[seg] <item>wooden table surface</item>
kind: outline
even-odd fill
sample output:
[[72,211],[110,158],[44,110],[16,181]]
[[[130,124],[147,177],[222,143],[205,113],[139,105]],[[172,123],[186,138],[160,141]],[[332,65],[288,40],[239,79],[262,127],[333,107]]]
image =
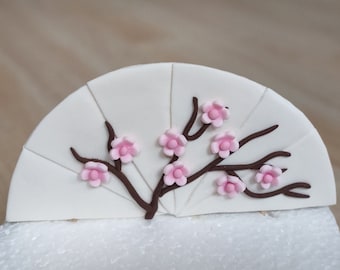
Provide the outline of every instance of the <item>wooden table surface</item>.
[[[0,0],[0,208],[0,223],[4,220],[8,189],[11,176],[22,146],[36,125],[51,109],[73,91],[95,77],[121,67],[135,64],[170,61],[195,63],[226,70],[249,78],[275,90],[302,110],[318,129],[328,148],[337,181],[338,199],[340,191],[340,120],[340,1],[291,0],[287,1],[163,1],[150,0],[146,1],[12,1]],[[332,209],[340,222],[340,207],[335,205]]]

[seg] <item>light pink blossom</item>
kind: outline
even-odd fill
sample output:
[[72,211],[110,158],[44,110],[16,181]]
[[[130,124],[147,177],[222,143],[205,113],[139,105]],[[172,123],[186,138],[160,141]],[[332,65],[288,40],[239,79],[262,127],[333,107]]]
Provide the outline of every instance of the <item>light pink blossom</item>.
[[212,153],[217,154],[222,158],[227,158],[230,154],[230,152],[234,152],[238,150],[239,148],[239,142],[237,141],[235,136],[233,132],[228,131],[217,135],[213,138],[213,142],[211,144],[211,149]]
[[229,109],[223,106],[220,102],[216,101],[212,102],[206,102],[202,107],[203,115],[202,113],[201,121],[205,124],[209,124],[211,123],[214,127],[218,127],[222,126],[224,120],[226,120],[229,116]]
[[178,161],[171,163],[166,166],[163,171],[164,175],[164,181],[165,185],[171,186],[175,183],[179,186],[184,186],[187,182],[187,177],[189,173],[188,169],[185,165]]
[[107,182],[109,179],[108,167],[104,164],[103,163],[90,161],[90,162],[85,163],[85,165],[80,174],[81,179],[87,181],[92,187],[96,187],[100,186],[103,182]]
[[185,150],[185,146],[187,143],[187,141],[184,135],[180,134],[176,129],[168,129],[165,133],[161,135],[159,139],[159,143],[163,148],[163,153],[168,156],[172,156],[174,155],[179,156],[183,155]]
[[230,198],[233,198],[238,194],[242,192],[246,189],[246,185],[237,177],[236,176],[224,175],[219,178],[216,183],[217,183],[217,193],[221,195],[225,195]]
[[279,177],[282,173],[282,171],[280,168],[270,165],[263,165],[255,176],[256,182],[260,183],[263,189],[267,189],[271,187],[271,186],[275,186],[279,184]]
[[121,137],[123,138],[118,138],[114,139],[111,143],[112,148],[110,151],[110,155],[113,160],[117,160],[119,159],[124,163],[128,163],[132,161],[133,157],[134,157],[138,154],[139,150],[139,148],[137,144],[131,139],[126,137]]

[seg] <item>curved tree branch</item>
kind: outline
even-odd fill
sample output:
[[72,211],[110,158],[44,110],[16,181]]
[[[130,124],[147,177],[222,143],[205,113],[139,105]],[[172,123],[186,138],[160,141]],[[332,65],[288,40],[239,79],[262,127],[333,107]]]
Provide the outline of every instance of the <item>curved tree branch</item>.
[[117,177],[122,183],[124,185],[131,196],[136,202],[140,207],[149,212],[151,208],[149,204],[144,201],[140,196],[124,173],[123,173],[111,164],[109,162],[98,159],[95,159],[91,158],[91,159],[80,156],[75,149],[71,147],[70,149],[75,159],[84,164],[91,161],[95,162],[99,162],[106,165],[107,166],[109,171]]
[[192,101],[193,103],[193,110],[192,114],[183,131],[183,135],[186,137],[187,137],[197,117],[198,109],[198,101],[197,97],[193,97]]
[[263,164],[264,166],[264,163],[276,157],[288,157],[292,155],[288,152],[284,151],[277,151],[272,153],[271,153],[262,158],[255,162],[247,164],[224,165],[216,166],[211,168],[210,171],[234,171],[250,169],[260,169]]
[[111,143],[116,137],[116,135],[112,126],[108,121],[105,121],[105,125],[107,129],[108,133],[109,137],[108,135],[107,148],[107,149],[109,153],[112,148]]
[[210,124],[202,124],[202,125],[198,131],[192,135],[185,135],[185,136],[188,141],[192,141],[197,139],[201,136],[202,136],[205,131],[209,128]]
[[189,133],[192,128],[195,121],[197,117],[198,111],[198,101],[197,97],[193,97],[193,111],[191,116],[184,129],[182,134],[183,134],[188,141],[192,141],[198,139],[207,129],[210,125],[211,124],[202,124],[202,125],[199,130],[194,133],[193,135],[189,135]]
[[244,192],[244,193],[250,197],[257,198],[266,198],[275,196],[281,194],[283,194],[287,196],[298,198],[309,198],[310,196],[305,194],[299,193],[290,190],[297,188],[302,188],[307,189],[311,188],[311,185],[307,183],[303,182],[297,182],[285,186],[277,190],[269,192],[263,193],[257,193],[250,191],[247,187]]
[[[154,191],[152,195],[152,199],[150,205],[151,209],[145,213],[145,219],[152,219],[158,209],[158,201],[160,196],[161,198],[161,195],[160,195],[164,186],[164,174],[162,174]],[[178,156],[174,155],[170,161],[167,163],[169,164],[174,162],[178,160]]]
[[274,125],[270,127],[257,132],[251,134],[243,139],[239,142],[239,146],[240,148],[245,144],[251,141],[252,140],[265,135],[272,132],[273,131],[279,127],[279,125]]
[[[105,121],[105,125],[107,129],[108,133],[109,137],[108,135],[107,148],[109,154],[111,150],[112,148],[112,144],[111,146],[112,141],[116,138],[116,135],[114,130],[111,124],[107,121]],[[119,160],[114,160],[115,167],[120,171],[121,171],[121,166],[122,166],[120,158]]]

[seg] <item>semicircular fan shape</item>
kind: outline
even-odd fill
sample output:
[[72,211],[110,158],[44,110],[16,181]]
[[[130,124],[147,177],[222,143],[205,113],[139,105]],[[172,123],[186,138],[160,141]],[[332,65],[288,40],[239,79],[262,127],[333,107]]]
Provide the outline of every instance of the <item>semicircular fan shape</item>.
[[152,218],[160,214],[183,216],[223,212],[234,212],[290,209],[334,204],[336,199],[334,177],[326,149],[317,131],[305,116],[289,102],[271,90],[247,79],[227,72],[201,66],[175,63],[162,63],[129,67],[112,72],[89,82],[64,100],[41,121],[24,146],[11,181],[7,211],[7,221],[80,219],[134,217]]

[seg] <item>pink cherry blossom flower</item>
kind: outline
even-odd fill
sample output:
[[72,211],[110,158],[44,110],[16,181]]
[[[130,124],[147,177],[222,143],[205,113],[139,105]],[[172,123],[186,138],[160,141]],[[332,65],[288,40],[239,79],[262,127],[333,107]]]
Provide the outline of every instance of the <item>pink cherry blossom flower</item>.
[[282,173],[282,171],[280,168],[270,165],[263,165],[255,176],[256,182],[260,183],[263,189],[267,189],[272,186],[275,186],[279,184],[279,177]]
[[225,195],[230,198],[233,198],[238,194],[242,192],[246,189],[246,187],[245,183],[241,181],[238,177],[229,175],[222,175],[216,182],[218,187],[217,189],[217,193],[221,195]]
[[230,152],[234,152],[238,150],[239,148],[239,142],[237,141],[233,132],[228,131],[217,135],[213,138],[213,142],[211,144],[211,149],[212,153],[217,154],[222,158],[225,158],[229,156]]
[[107,182],[109,179],[108,167],[104,164],[99,162],[88,161],[90,162],[85,163],[85,165],[83,169],[80,174],[81,179],[87,181],[92,187],[96,187],[100,186],[103,182]]
[[134,157],[138,154],[139,150],[139,148],[137,144],[131,139],[126,137],[121,137],[123,138],[118,138],[114,139],[111,143],[112,148],[110,151],[110,155],[113,160],[117,160],[119,159],[124,163],[128,163],[132,161],[133,157]]
[[168,156],[172,156],[174,155],[179,156],[183,155],[183,154],[185,150],[185,146],[187,143],[187,141],[184,135],[180,134],[176,129],[168,129],[165,133],[161,135],[159,139],[159,143],[163,148],[163,153]]
[[229,110],[220,103],[217,101],[213,101],[215,102],[206,102],[202,107],[203,115],[202,113],[201,121],[205,124],[209,124],[211,123],[214,127],[218,127],[222,126],[224,120],[226,120],[229,116]]
[[188,169],[185,166],[185,165],[178,161],[171,163],[166,166],[163,171],[164,175],[164,181],[165,185],[171,186],[175,183],[179,186],[184,186],[187,182],[187,177],[189,173]]

